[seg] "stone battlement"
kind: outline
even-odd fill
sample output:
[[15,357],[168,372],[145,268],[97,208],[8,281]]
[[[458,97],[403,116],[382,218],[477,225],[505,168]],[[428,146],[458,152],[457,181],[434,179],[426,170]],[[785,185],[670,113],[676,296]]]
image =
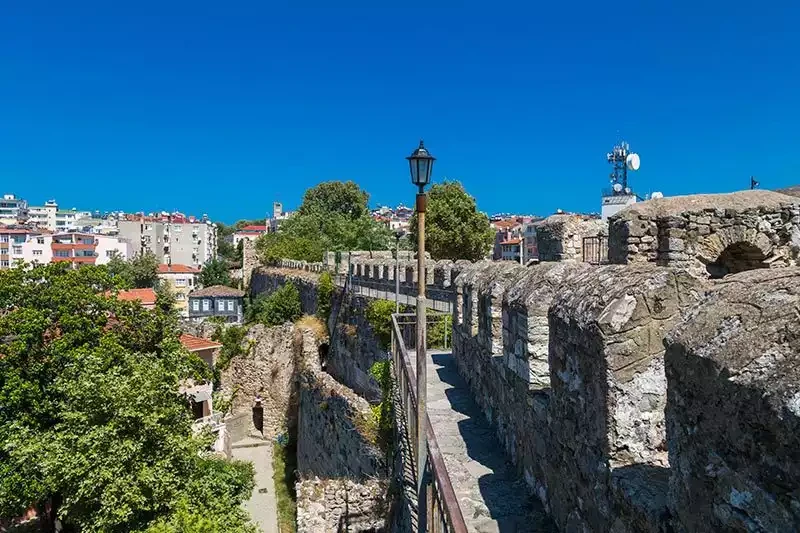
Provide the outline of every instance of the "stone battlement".
[[[800,269],[762,270],[733,275],[720,282],[703,281],[686,270],[646,264],[593,266],[576,262],[546,263],[529,269],[517,265],[482,262],[463,268],[455,281],[456,297],[453,321],[453,355],[461,372],[511,458],[562,530],[623,531],[707,530],[746,529],[753,531],[787,531],[799,528],[800,456],[798,442],[800,382],[794,368],[800,352],[794,331],[800,331],[796,308],[800,300]],[[755,283],[754,300],[742,291]],[[717,465],[711,478],[708,465]]]

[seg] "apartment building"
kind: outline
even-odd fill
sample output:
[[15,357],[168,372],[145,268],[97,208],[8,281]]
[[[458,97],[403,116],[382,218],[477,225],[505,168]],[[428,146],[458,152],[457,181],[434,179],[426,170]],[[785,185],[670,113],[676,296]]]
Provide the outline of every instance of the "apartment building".
[[54,231],[71,231],[80,230],[84,228],[92,218],[92,213],[88,211],[79,211],[75,208],[68,210],[61,210],[55,200],[49,200],[42,206],[30,206],[28,209],[26,223],[40,228],[44,228]]
[[13,194],[4,194],[0,202],[0,224],[12,225],[22,222],[26,219],[28,210],[28,205],[26,201],[17,197]]
[[99,265],[106,264],[117,254],[123,259],[129,259],[132,255],[132,247],[130,243],[112,236],[95,235],[86,233],[59,233],[46,236],[42,239],[37,239],[35,245],[31,243],[31,256],[35,259],[37,250],[42,244],[46,245],[49,239],[52,256],[51,262],[70,262],[73,267],[85,264]]
[[0,269],[5,269],[11,267],[18,261],[24,261],[24,245],[30,236],[38,235],[36,231],[24,228],[12,228],[0,226]]
[[217,226],[207,220],[200,220],[193,217],[173,216],[161,217],[128,215],[125,219],[119,220],[117,224],[119,238],[134,243],[134,252],[138,254],[152,252],[162,264],[180,264],[198,267],[217,256]]
[[161,264],[158,268],[158,276],[163,282],[168,284],[176,298],[176,308],[181,316],[189,317],[188,298],[189,293],[195,289],[197,285],[197,277],[200,271],[198,268],[180,264]]

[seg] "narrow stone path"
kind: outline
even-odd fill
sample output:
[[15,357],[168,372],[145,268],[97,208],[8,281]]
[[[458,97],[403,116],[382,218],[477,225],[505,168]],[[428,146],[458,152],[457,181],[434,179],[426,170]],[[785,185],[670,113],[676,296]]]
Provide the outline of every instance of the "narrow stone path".
[[460,376],[450,353],[429,352],[427,370],[428,413],[464,518],[471,533],[556,532],[539,501],[533,496],[506,457],[494,431],[473,399],[467,384]]
[[252,462],[255,470],[255,486],[249,500],[242,505],[248,511],[254,523],[258,525],[263,533],[278,533],[277,516],[277,508],[273,478],[272,455],[272,442],[250,437],[232,444],[232,455],[234,459]]

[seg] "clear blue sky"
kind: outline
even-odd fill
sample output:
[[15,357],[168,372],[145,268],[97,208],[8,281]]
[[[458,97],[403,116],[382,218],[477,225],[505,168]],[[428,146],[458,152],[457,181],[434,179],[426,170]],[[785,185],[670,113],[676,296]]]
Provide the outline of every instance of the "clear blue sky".
[[181,210],[225,221],[262,216],[276,199],[293,208],[307,187],[329,179],[353,179],[370,193],[372,203],[414,202],[405,159],[422,136],[437,160],[433,175],[461,180],[483,210],[548,214],[556,209],[599,210],[599,190],[608,184],[605,154],[621,136],[641,154],[642,168],[631,180],[638,193],[660,190],[668,195],[746,189],[750,173],[757,175],[765,189],[800,183],[800,12],[791,3],[695,2],[421,2],[376,8],[393,2],[326,2],[294,9],[297,2],[124,2],[4,2],[0,26],[0,192],[14,192],[37,204],[54,196],[63,207],[109,210]]

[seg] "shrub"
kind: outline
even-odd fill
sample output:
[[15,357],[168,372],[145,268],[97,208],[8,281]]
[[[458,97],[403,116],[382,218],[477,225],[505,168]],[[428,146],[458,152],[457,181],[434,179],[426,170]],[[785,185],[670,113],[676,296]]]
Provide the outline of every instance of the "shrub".
[[299,293],[296,287],[291,283],[287,283],[270,295],[266,296],[259,296],[252,304],[252,316],[254,320],[268,326],[273,326],[282,324],[286,322],[293,322],[302,316],[302,308]]
[[317,314],[326,324],[330,316],[332,305],[332,298],[334,290],[333,278],[329,272],[323,272],[320,278],[317,293]]
[[212,340],[222,343],[215,368],[223,371],[228,368],[233,358],[245,355],[249,351],[249,347],[245,348],[242,344],[247,334],[247,328],[239,326],[230,326],[226,327],[218,327],[212,336]]
[[389,348],[391,341],[391,333],[392,327],[391,316],[395,311],[395,303],[388,300],[374,300],[369,302],[365,314],[366,319],[371,326],[381,346],[385,349]]

